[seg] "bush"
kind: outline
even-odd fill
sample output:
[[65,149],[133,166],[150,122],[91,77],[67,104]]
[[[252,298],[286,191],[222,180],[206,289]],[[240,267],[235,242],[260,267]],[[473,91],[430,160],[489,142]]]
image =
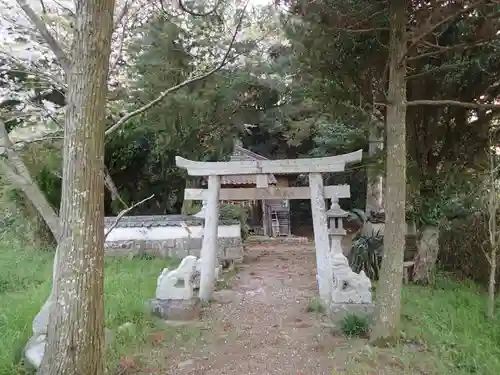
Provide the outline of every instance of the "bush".
[[[483,285],[488,284],[490,266],[485,256],[484,250],[488,251],[489,245],[486,216],[481,214],[477,214],[464,218],[458,219],[451,221],[450,225],[441,229],[439,241],[440,248],[438,258],[438,264],[441,269],[452,273],[457,277],[463,279],[471,279]],[[497,269],[497,278],[500,277],[500,269]],[[500,262],[500,253],[497,263]]]
[[378,280],[380,267],[383,253],[383,236],[378,233],[373,233],[372,235],[368,236],[359,233],[354,236],[351,250],[349,253],[348,258],[350,265],[354,272],[364,271],[367,276],[372,280]]
[[249,234],[249,230],[248,221],[249,213],[248,208],[240,204],[229,203],[221,205],[219,215],[220,220],[222,223],[226,221],[239,221],[241,228],[241,234],[243,241],[247,238]]
[[343,334],[349,338],[356,337],[360,337],[364,336],[368,334],[369,327],[369,323],[367,317],[355,314],[349,314],[344,316],[340,323],[340,328]]

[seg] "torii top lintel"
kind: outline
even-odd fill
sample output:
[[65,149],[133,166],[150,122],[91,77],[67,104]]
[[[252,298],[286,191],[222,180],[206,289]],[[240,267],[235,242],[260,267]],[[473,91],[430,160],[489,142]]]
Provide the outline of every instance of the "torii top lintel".
[[316,158],[270,160],[235,161],[221,162],[202,162],[189,160],[178,156],[175,157],[177,167],[186,169],[189,175],[194,176],[227,175],[272,174],[289,174],[312,173],[341,172],[345,170],[345,164],[353,162],[358,162],[362,160],[362,151],[361,149],[354,152],[335,156]]

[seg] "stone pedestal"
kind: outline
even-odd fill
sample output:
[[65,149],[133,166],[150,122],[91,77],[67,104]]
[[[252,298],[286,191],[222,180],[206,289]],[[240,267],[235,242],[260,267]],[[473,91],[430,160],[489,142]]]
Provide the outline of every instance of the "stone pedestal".
[[200,317],[201,305],[199,298],[195,297],[190,299],[182,299],[178,300],[172,299],[165,300],[157,299],[152,299],[147,302],[147,304],[150,308],[153,315],[165,320],[184,321],[195,320]]
[[[347,216],[347,212],[343,211],[339,206],[337,201],[333,200],[330,210],[326,213],[329,219],[330,241],[330,253],[329,260],[333,273],[333,277],[331,281],[331,301],[328,309],[332,316],[341,311],[345,312],[340,315],[340,319],[349,311],[353,313],[371,309],[372,305],[371,281],[362,270],[359,274],[352,271],[350,267],[347,259],[343,253],[341,245],[341,238],[345,235],[345,231],[342,226],[342,218]],[[336,315],[335,320],[339,319]]]

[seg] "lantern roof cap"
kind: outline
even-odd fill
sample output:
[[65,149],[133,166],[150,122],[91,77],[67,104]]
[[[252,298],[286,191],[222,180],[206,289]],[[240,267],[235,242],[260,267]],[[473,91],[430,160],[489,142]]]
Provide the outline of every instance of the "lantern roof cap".
[[328,217],[346,217],[348,216],[348,212],[340,208],[339,203],[333,200],[330,208],[326,213]]

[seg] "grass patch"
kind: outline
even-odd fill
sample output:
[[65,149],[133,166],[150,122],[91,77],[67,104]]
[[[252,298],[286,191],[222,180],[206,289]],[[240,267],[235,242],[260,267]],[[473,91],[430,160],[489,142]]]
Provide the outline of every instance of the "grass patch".
[[[38,251],[31,249],[20,249],[0,244],[0,375],[15,374],[18,368],[24,346],[31,335],[32,320],[49,294],[51,283],[53,252]],[[109,352],[109,363],[113,364],[117,359],[145,340],[155,326],[154,322],[145,312],[144,301],[154,297],[157,278],[162,268],[177,266],[178,260],[146,259],[107,258],[105,268],[105,325],[115,333],[113,343]],[[133,328],[118,332],[117,328],[127,322],[133,323]]]
[[369,323],[367,317],[355,314],[348,314],[341,320],[340,324],[340,328],[342,332],[345,336],[350,338],[366,336],[368,332],[369,328]]
[[491,321],[486,318],[485,313],[486,296],[483,290],[471,283],[457,283],[441,277],[434,287],[405,286],[403,293],[403,328],[407,337],[425,343],[441,367],[439,373],[452,375],[466,374],[491,375],[500,373],[500,310],[495,320]]
[[320,313],[320,314],[325,312],[325,308],[319,298],[313,298],[309,303],[306,309],[306,312],[313,313]]

